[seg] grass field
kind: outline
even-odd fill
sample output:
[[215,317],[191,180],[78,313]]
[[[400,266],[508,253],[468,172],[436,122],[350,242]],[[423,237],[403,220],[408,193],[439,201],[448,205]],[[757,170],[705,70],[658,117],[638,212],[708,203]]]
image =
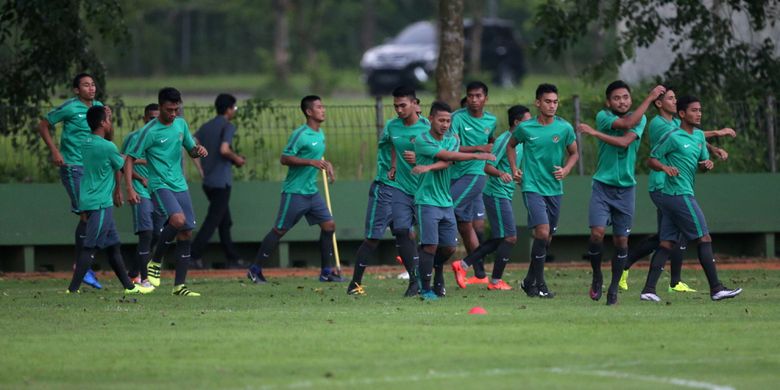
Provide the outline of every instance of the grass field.
[[[124,299],[115,280],[109,280],[106,291],[87,290],[78,296],[63,294],[67,281],[60,279],[24,280],[0,278],[0,351],[0,388],[262,388],[273,389],[300,388],[629,388],[633,389],[686,388],[712,389],[774,388],[780,380],[777,326],[780,321],[780,270],[721,271],[721,278],[731,286],[741,285],[746,291],[735,300],[713,303],[705,292],[683,295],[659,294],[668,302],[659,304],[638,301],[639,288],[646,274],[642,269],[631,272],[631,291],[623,293],[617,308],[593,302],[586,295],[590,276],[587,270],[550,268],[547,280],[558,296],[552,300],[529,299],[519,291],[493,293],[474,287],[457,291],[448,273],[449,297],[432,303],[400,297],[405,286],[391,274],[367,276],[367,297],[346,296],[343,284],[322,284],[310,278],[274,278],[268,285],[248,285],[242,278],[192,279],[189,285],[205,295],[197,299],[170,296],[170,277],[154,295]],[[684,279],[700,292],[707,289],[701,270],[684,270]],[[485,316],[467,316],[468,309],[479,304],[490,313]],[[523,272],[513,269],[506,278],[514,284]]]

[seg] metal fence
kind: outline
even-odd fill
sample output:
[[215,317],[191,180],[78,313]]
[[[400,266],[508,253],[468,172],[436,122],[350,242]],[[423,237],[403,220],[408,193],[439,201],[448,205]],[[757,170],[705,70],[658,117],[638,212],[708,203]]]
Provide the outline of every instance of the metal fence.
[[[774,150],[778,146],[774,131],[779,120],[777,102],[772,99],[763,102],[705,103],[703,128],[734,127],[739,133],[738,138],[713,141],[730,151],[731,155],[728,163],[718,165],[719,172],[775,172],[777,160]],[[234,123],[237,127],[234,148],[247,158],[247,165],[234,171],[235,180],[283,180],[287,169],[279,164],[280,154],[292,131],[303,123],[303,117],[298,106],[279,106],[265,103],[241,105]],[[373,105],[327,105],[327,119],[323,126],[327,142],[326,158],[334,163],[337,177],[341,179],[366,180],[374,177],[376,166],[376,137],[384,122],[395,116],[391,106]],[[0,129],[0,182],[52,182],[58,180],[57,171],[50,163],[48,151],[37,134],[37,123],[27,123],[22,131],[9,132],[6,125],[14,120],[15,109],[0,108],[0,121],[6,128]],[[582,121],[593,125],[596,113],[603,108],[603,102],[592,100],[585,101],[575,97],[561,100],[559,115],[573,123]],[[126,134],[142,126],[143,106],[114,106],[115,142],[120,146]],[[591,175],[596,166],[597,144],[592,137],[580,136],[581,161],[576,174]],[[193,133],[204,123],[215,116],[212,106],[184,106],[182,115],[188,122]],[[508,128],[506,111],[511,104],[491,104],[486,108],[498,118],[498,131],[504,131]],[[186,164],[187,177],[197,181],[197,175],[192,164]],[[645,141],[637,161],[642,161],[650,153]],[[644,164],[637,164],[638,172],[648,172]],[[62,129],[58,126],[55,138],[59,138]],[[655,115],[654,109],[649,109],[648,117]]]

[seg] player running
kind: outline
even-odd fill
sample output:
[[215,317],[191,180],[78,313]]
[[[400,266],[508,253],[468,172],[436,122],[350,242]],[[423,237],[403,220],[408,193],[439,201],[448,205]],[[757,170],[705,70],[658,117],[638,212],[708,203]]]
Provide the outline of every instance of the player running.
[[[557,227],[563,190],[563,180],[570,172],[579,157],[574,129],[568,122],[556,115],[559,103],[557,88],[551,84],[541,84],[537,87],[535,105],[539,111],[536,118],[521,123],[515,130],[507,145],[507,156],[515,180],[522,180],[521,186],[525,205],[528,211],[528,227],[533,230],[533,240],[529,270],[520,286],[530,297],[553,298],[554,294],[549,289],[544,280],[544,266],[547,248]],[[516,155],[517,144],[523,144],[522,171],[517,168]]]
[[247,276],[254,283],[265,283],[266,280],[262,272],[262,265],[266,263],[278,246],[280,240],[304,215],[309,225],[319,225],[321,230],[320,234],[321,268],[319,280],[323,282],[343,282],[341,275],[331,268],[334,250],[333,238],[336,226],[331,214],[317,187],[317,176],[324,169],[331,184],[336,179],[332,164],[323,158],[326,146],[324,131],[321,127],[326,118],[325,108],[320,97],[309,94],[301,100],[300,107],[306,119],[306,123],[294,130],[290,136],[281,156],[280,163],[289,167],[287,175],[282,185],[280,205],[276,222],[264,238],[258,251],[255,262],[248,270]]
[[95,105],[86,111],[85,116],[92,133],[82,141],[79,152],[84,174],[78,200],[78,210],[82,211],[86,218],[84,245],[74,270],[72,279],[66,293],[77,293],[85,274],[92,264],[97,250],[105,250],[110,265],[123,286],[125,294],[146,294],[153,291],[154,287],[145,287],[131,282],[122,259],[120,242],[113,218],[113,208],[122,205],[121,188],[119,184],[121,175],[120,170],[125,162],[112,141],[113,129],[111,113],[107,107]]
[[[451,123],[451,108],[444,102],[433,102],[429,117],[431,124],[430,130],[418,136],[413,143],[417,165],[413,168],[413,172],[420,175],[420,183],[414,194],[414,199],[419,227],[421,248],[419,265],[420,293],[422,300],[433,300],[446,295],[443,272],[443,266],[456,250],[456,223],[453,199],[450,192],[451,161],[489,160],[494,161],[496,157],[489,153],[465,153],[459,152],[458,138],[448,133]],[[434,284],[431,289],[432,275]]]
[[716,301],[735,297],[742,292],[741,288],[729,289],[719,281],[713,254],[712,243],[703,213],[694,196],[694,182],[697,169],[710,170],[715,166],[709,157],[704,134],[701,130],[702,105],[696,97],[685,96],[677,100],[677,111],[680,121],[679,129],[669,131],[652,151],[647,163],[651,169],[664,172],[667,176],[663,187],[660,192],[654,192],[653,201],[661,212],[661,219],[659,236],[661,241],[653,257],[645,285],[640,296],[640,300],[658,302],[662,300],[656,293],[656,286],[666,261],[679,236],[697,243],[698,258],[709,283],[711,300]]
[[[532,118],[528,108],[517,104],[508,110],[508,116],[510,127],[508,131],[498,137],[494,142],[492,152],[497,160],[487,162],[485,169],[488,179],[483,194],[483,198],[487,216],[491,227],[492,238],[481,245],[464,259],[453,262],[452,267],[455,274],[456,282],[460,288],[466,288],[467,283],[466,272],[468,268],[490,253],[496,252],[496,258],[487,290],[512,290],[511,286],[502,280],[504,270],[516,241],[517,236],[512,207],[512,200],[515,189],[515,183],[512,176],[512,171],[506,154],[507,144],[512,136],[512,131],[522,122]],[[523,146],[520,144],[515,147],[516,153],[516,161],[522,161],[522,154]]]
[[589,205],[589,225],[591,230],[587,255],[592,266],[592,281],[588,296],[596,302],[602,297],[603,276],[601,268],[603,245],[606,226],[612,225],[613,242],[616,252],[612,259],[612,274],[607,296],[607,305],[617,304],[618,284],[628,252],[628,238],[632,226],[635,208],[635,190],[636,184],[635,171],[636,157],[647,120],[644,114],[651,103],[665,92],[664,86],[656,86],[634,111],[630,111],[632,104],[630,87],[620,79],[609,84],[606,89],[606,109],[601,110],[596,117],[597,130],[582,122],[577,129],[598,139],[598,161],[592,184],[592,193]]
[[160,285],[162,263],[168,248],[175,240],[176,244],[174,254],[176,261],[173,295],[197,297],[199,294],[188,289],[185,283],[190,260],[191,236],[196,223],[187,183],[182,170],[182,145],[193,159],[209,155],[206,149],[195,143],[190,133],[187,122],[179,116],[182,102],[180,91],[171,87],[165,87],[158,92],[158,100],[160,111],[159,117],[149,122],[140,132],[137,140],[129,151],[124,170],[128,199],[133,204],[141,204],[141,198],[132,185],[135,161],[139,159],[146,159],[149,177],[148,184],[157,209],[167,220],[167,224],[162,230],[152,258],[147,267],[148,279],[151,284],[156,287]]

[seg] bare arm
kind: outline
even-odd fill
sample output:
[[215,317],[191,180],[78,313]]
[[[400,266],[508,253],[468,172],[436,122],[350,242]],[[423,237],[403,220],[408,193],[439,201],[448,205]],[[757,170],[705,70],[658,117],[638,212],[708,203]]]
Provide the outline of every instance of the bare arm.
[[571,170],[576,163],[579,157],[577,143],[573,141],[567,148],[568,156],[564,166],[563,167],[555,166],[556,169],[553,173],[557,180],[563,180],[571,171]]
[[522,178],[522,171],[518,168],[516,158],[516,148],[518,141],[514,137],[510,137],[510,139],[507,144],[507,157],[510,165],[510,169],[512,173],[514,180],[519,182]]
[[326,169],[326,162],[323,160],[305,159],[294,156],[288,155],[282,155],[280,159],[280,164],[287,166],[311,166],[320,169]]
[[461,146],[459,147],[459,151],[463,153],[490,153],[492,150],[492,143],[489,143],[489,144],[473,146]]
[[499,170],[494,166],[490,164],[486,164],[484,169],[485,173],[491,176],[500,178],[503,182],[508,183],[512,181],[512,177],[509,173],[503,172]]
[[648,167],[656,171],[660,171],[665,173],[669,176],[678,176],[679,172],[677,168],[669,166],[664,165],[657,158],[649,157],[646,162]]
[[134,160],[132,156],[127,156],[125,159],[125,163],[123,169],[125,185],[127,193],[127,200],[132,204],[140,204],[140,197],[134,189],[132,185],[133,176],[134,172]]
[[437,171],[449,168],[453,164],[449,161],[445,161],[441,160],[433,164],[427,165],[417,165],[412,168],[412,172],[416,174],[420,174],[425,173],[431,171]]
[[64,165],[64,161],[62,156],[59,150],[54,142],[50,129],[50,124],[47,119],[42,119],[39,123],[39,133],[42,139],[43,139],[51,154],[51,160],[55,166],[60,166]]
[[243,166],[245,163],[245,159],[241,156],[235,153],[232,149],[229,143],[223,142],[220,146],[220,152],[221,156],[231,161],[235,165],[239,167]]
[[725,149],[717,147],[708,143],[706,145],[709,152],[717,157],[721,160],[723,161],[727,160],[729,155],[727,151]]
[[436,153],[435,158],[440,160],[453,161],[459,161],[482,160],[495,161],[495,155],[488,153],[470,153],[456,152],[450,151],[442,150]]
[[620,137],[609,135],[596,130],[590,126],[584,123],[580,123],[577,128],[577,130],[583,133],[594,137],[610,145],[626,149],[631,143],[637,139],[636,133],[629,131],[624,132]]
[[642,117],[653,101],[666,92],[665,88],[659,85],[654,88],[637,108],[628,115],[619,118],[612,123],[612,128],[618,130],[629,130],[635,127],[640,122]]
[[722,128],[724,129],[716,130],[712,130],[704,131],[705,138],[721,137],[728,136],[735,138],[736,136],[736,132],[731,128]]
[[114,172],[115,187],[113,193],[113,202],[115,207],[121,207],[124,202],[123,200],[121,188],[122,175],[122,171],[121,169]]

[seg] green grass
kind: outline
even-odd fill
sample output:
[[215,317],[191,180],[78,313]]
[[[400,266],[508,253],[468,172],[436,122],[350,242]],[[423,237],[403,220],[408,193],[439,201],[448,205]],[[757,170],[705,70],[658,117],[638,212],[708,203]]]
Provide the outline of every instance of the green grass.
[[[88,290],[77,296],[64,296],[65,280],[0,280],[0,330],[0,388],[322,388],[641,388],[772,388],[780,381],[777,337],[779,271],[723,271],[721,277],[729,284],[747,288],[738,299],[714,304],[705,293],[679,295],[661,294],[669,303],[656,304],[638,301],[638,289],[646,273],[636,270],[630,276],[631,291],[621,294],[620,306],[609,308],[586,297],[589,275],[585,270],[550,269],[547,279],[559,296],[552,300],[529,299],[517,291],[494,293],[473,287],[459,292],[451,281],[448,297],[435,303],[401,298],[404,282],[368,276],[367,297],[346,296],[343,284],[321,284],[310,279],[280,278],[267,285],[249,285],[238,279],[191,280],[191,288],[204,294],[201,298],[170,297],[170,279],[153,295],[123,300],[116,280],[107,281],[107,291]],[[707,288],[701,271],[685,270],[684,279],[702,292]],[[468,316],[466,311],[479,304],[490,313],[486,316]],[[506,278],[514,283],[522,273],[514,271]]]

